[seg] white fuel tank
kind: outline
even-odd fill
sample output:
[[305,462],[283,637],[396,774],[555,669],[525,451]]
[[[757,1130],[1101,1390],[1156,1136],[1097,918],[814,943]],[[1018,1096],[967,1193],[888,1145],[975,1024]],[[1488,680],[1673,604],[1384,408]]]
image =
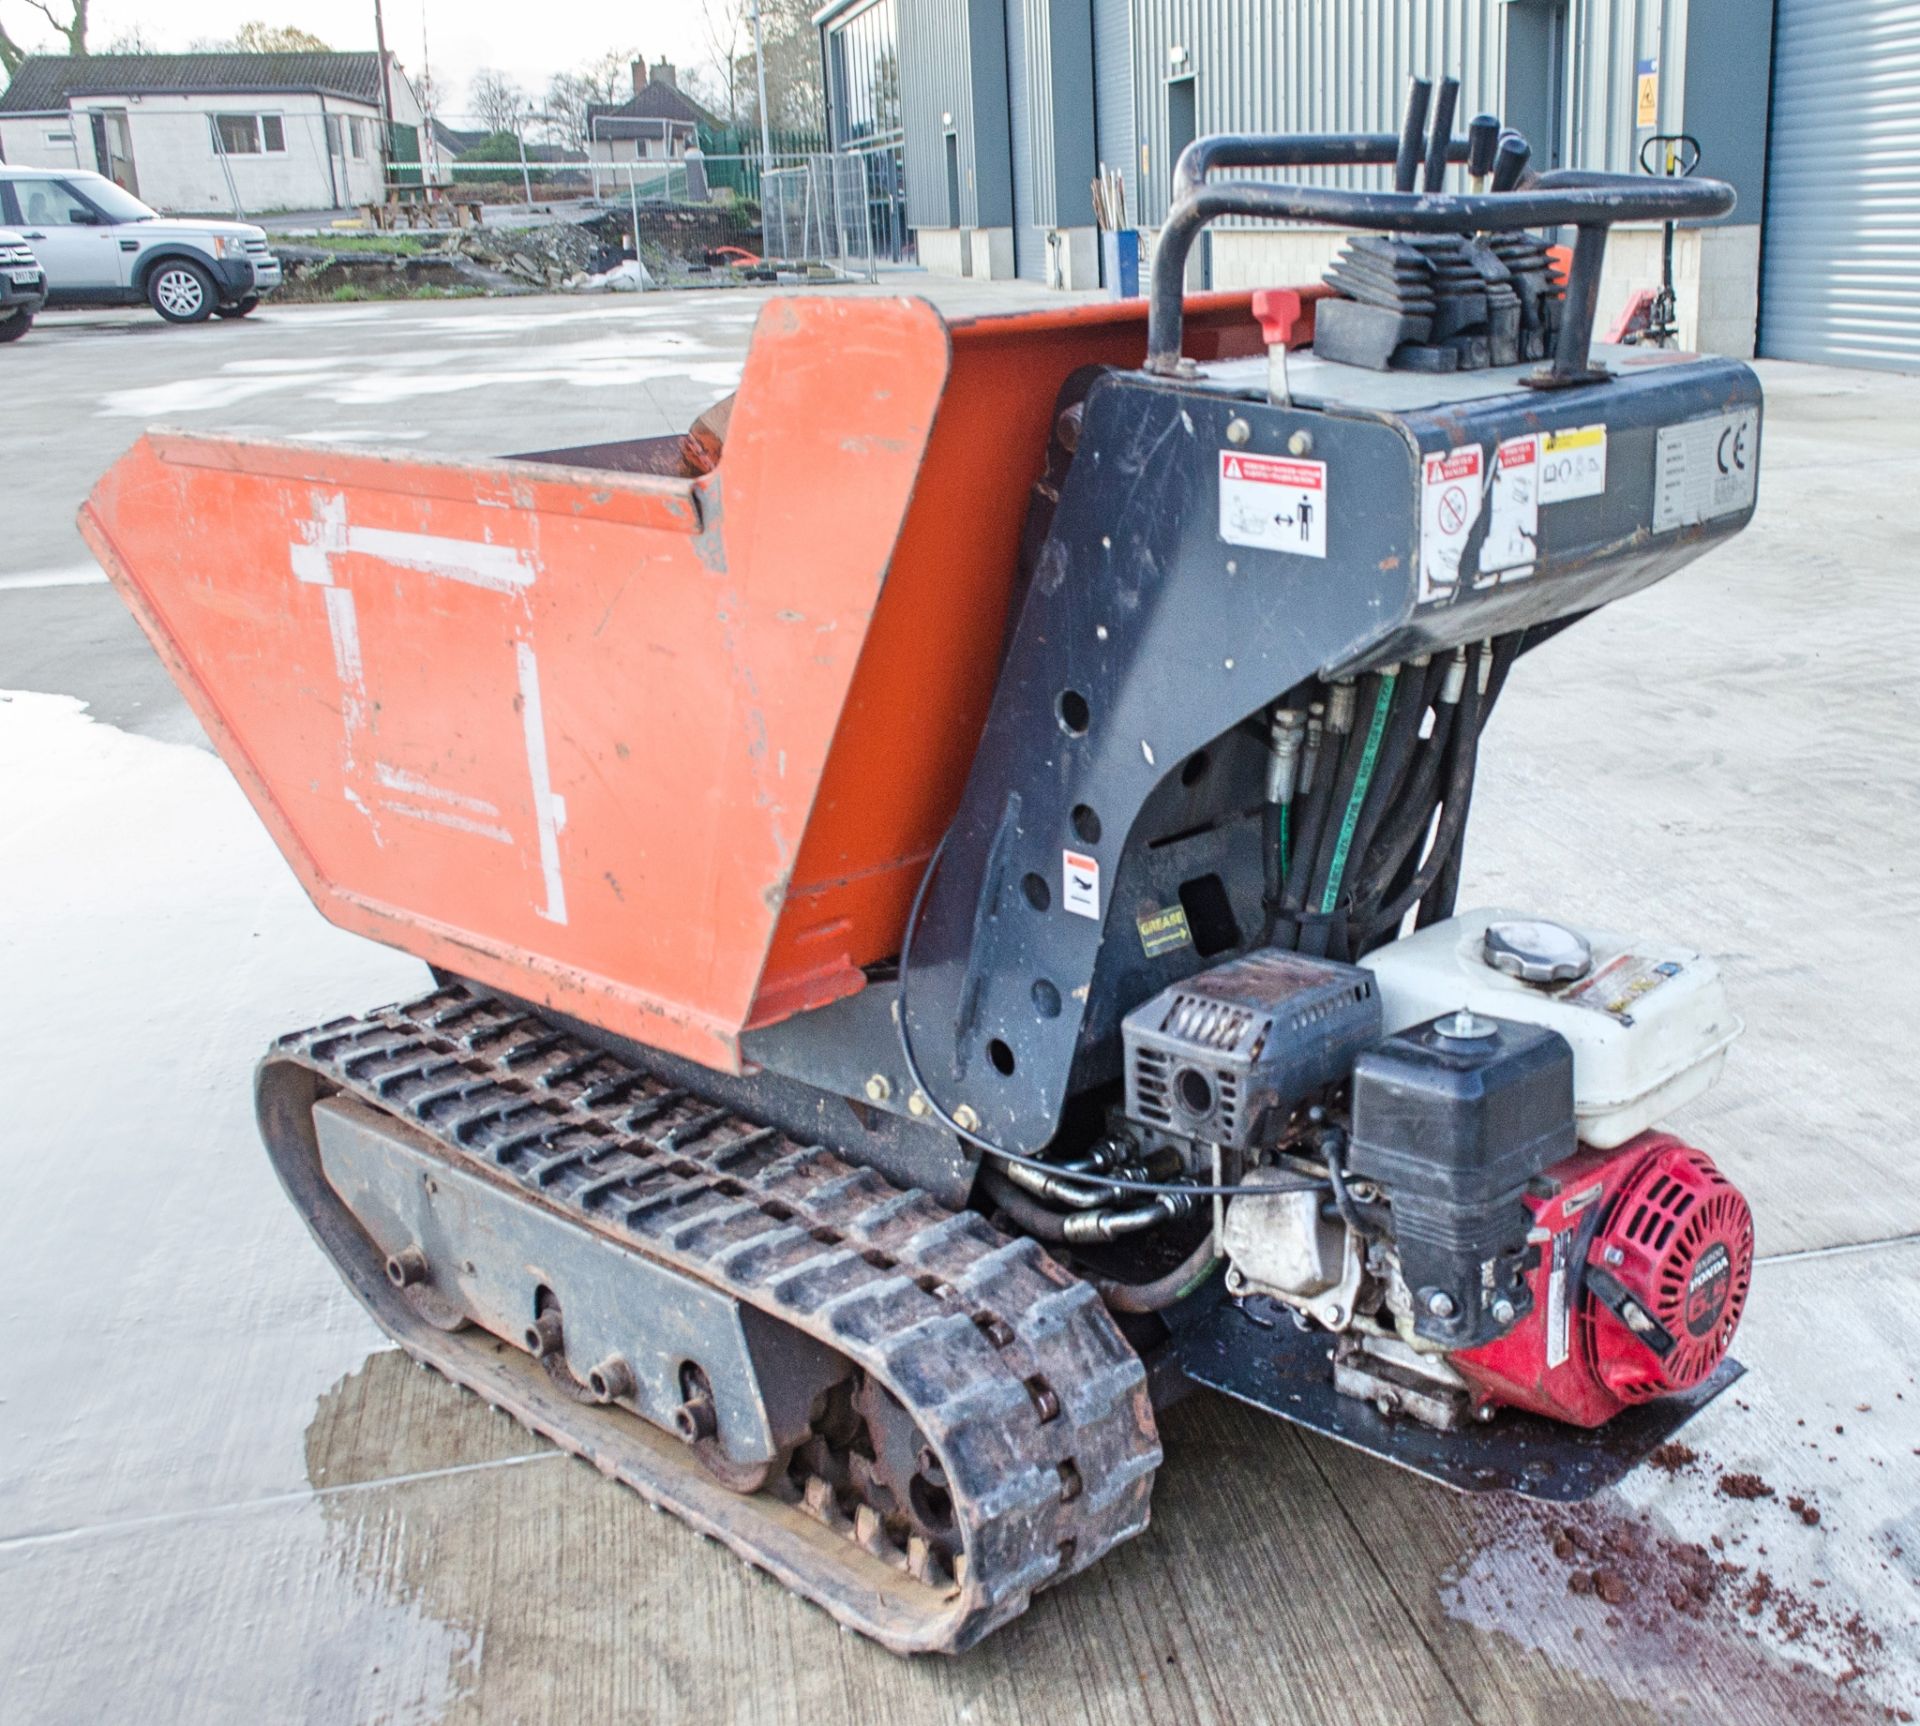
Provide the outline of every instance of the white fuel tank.
[[1465,1006],[1480,1014],[1549,1027],[1565,1037],[1573,1049],[1575,1112],[1580,1140],[1603,1149],[1618,1146],[1712,1086],[1743,1023],[1729,1006],[1717,965],[1697,952],[1641,937],[1583,929],[1503,910],[1468,911],[1383,947],[1361,961],[1378,979],[1386,1030],[1390,1034]]

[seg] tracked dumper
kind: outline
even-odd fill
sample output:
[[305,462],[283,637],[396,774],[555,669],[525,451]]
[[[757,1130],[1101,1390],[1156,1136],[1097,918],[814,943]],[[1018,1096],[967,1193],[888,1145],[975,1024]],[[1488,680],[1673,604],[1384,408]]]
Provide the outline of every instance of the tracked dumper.
[[[257,1069],[258,1117],[278,1175],[325,1254],[398,1345],[896,1651],[962,1650],[1145,1526],[1159,1451],[1154,1408],[1199,1382],[1455,1486],[1574,1500],[1617,1478],[1739,1371],[1727,1354],[1753,1264],[1752,1217],[1712,1161],[1658,1124],[1712,1081],[1738,1025],[1712,961],[1659,935],[1589,929],[1550,905],[1457,911],[1467,813],[1488,715],[1532,647],[1597,607],[1662,579],[1742,528],[1754,508],[1761,396],[1743,364],[1591,343],[1608,224],[1724,214],[1724,185],[1527,171],[1525,144],[1484,117],[1454,137],[1452,84],[1416,87],[1402,134],[1205,138],[1182,157],[1149,300],[950,323],[913,298],[791,296],[763,308],[736,396],[683,436],[461,463],[153,432],[105,477],[82,514],[85,533],[318,907],[336,923],[429,963],[419,999],[283,1037]],[[1331,223],[1355,233],[1323,283],[1282,293],[1182,298],[1192,240],[1218,216]],[[1391,192],[1215,178],[1220,169],[1395,164]],[[1575,231],[1564,274],[1544,239]]]

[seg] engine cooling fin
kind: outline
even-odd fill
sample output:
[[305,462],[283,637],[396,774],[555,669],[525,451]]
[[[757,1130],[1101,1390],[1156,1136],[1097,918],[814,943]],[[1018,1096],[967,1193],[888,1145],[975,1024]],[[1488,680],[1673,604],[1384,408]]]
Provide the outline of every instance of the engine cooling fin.
[[[1146,1526],[1151,1482],[1161,1458],[1143,1367],[1090,1286],[1061,1269],[1033,1240],[1009,1240],[983,1221],[650,1077],[517,1006],[457,984],[420,1000],[281,1038],[255,1076],[259,1121],[277,1173],[324,1252],[372,1316],[407,1353],[633,1489],[894,1652],[959,1652],[1024,1610],[1033,1593],[1081,1570]],[[826,1421],[753,1491],[730,1490],[689,1443],[546,1365],[530,1346],[555,1351],[532,1311],[525,1338],[490,1333],[473,1316],[470,1284],[488,1268],[382,1245],[393,1214],[355,1215],[322,1166],[322,1127],[344,1119],[404,1166],[420,1186],[525,1214],[631,1255],[631,1276],[676,1275],[784,1325],[846,1362],[854,1384],[881,1385],[928,1446],[948,1536],[928,1539],[924,1517],[903,1525],[894,1503],[864,1500],[845,1422]]]

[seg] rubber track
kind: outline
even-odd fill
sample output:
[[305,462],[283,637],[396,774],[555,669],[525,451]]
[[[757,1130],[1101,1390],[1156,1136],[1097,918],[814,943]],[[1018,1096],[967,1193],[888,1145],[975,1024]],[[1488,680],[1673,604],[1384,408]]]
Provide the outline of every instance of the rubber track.
[[[259,1067],[260,1122],[283,1182],[348,1284],[407,1351],[638,1490],[897,1652],[959,1651],[1024,1610],[1033,1592],[1086,1567],[1146,1525],[1152,1478],[1161,1458],[1142,1366],[1090,1286],[1064,1271],[1031,1239],[1008,1239],[984,1221],[645,1075],[517,1007],[458,984],[419,1000],[281,1038]],[[330,1093],[350,1094],[432,1140],[435,1151],[814,1336],[884,1383],[906,1405],[943,1462],[963,1545],[950,1571],[920,1540],[892,1549],[870,1515],[847,1516],[823,1481],[747,1497],[723,1494],[689,1454],[635,1416],[540,1395],[502,1366],[503,1349],[483,1331],[442,1332],[415,1321],[387,1287],[372,1247],[319,1175],[310,1104]],[[796,1511],[835,1531],[834,1540],[795,1541]],[[875,1559],[910,1573],[875,1591]]]

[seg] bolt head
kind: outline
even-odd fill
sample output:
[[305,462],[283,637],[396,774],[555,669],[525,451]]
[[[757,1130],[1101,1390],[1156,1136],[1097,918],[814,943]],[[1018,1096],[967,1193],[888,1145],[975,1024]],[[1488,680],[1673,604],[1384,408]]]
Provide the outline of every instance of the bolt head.
[[1249,423],[1243,418],[1235,417],[1229,423],[1226,430],[1226,435],[1229,442],[1237,446],[1246,444],[1250,440],[1251,430]]
[[954,1123],[966,1132],[977,1132],[981,1123],[980,1118],[975,1110],[969,1105],[962,1103],[953,1113]]
[[909,1097],[907,1104],[909,1114],[916,1118],[924,1118],[930,1113],[930,1105],[924,1094],[916,1090]]
[[867,1079],[865,1086],[865,1093],[869,1100],[876,1103],[884,1103],[891,1097],[892,1089],[890,1081],[883,1074],[875,1074]]
[[1512,1301],[1504,1297],[1495,1300],[1491,1308],[1491,1314],[1497,1322],[1503,1325],[1510,1324],[1516,1316],[1516,1309]]
[[1431,1316],[1443,1319],[1451,1319],[1456,1313],[1456,1304],[1450,1295],[1444,1290],[1435,1290],[1427,1300],[1427,1309]]
[[1314,441],[1311,433],[1303,428],[1294,431],[1289,437],[1287,447],[1290,453],[1296,456],[1306,456],[1314,446]]

